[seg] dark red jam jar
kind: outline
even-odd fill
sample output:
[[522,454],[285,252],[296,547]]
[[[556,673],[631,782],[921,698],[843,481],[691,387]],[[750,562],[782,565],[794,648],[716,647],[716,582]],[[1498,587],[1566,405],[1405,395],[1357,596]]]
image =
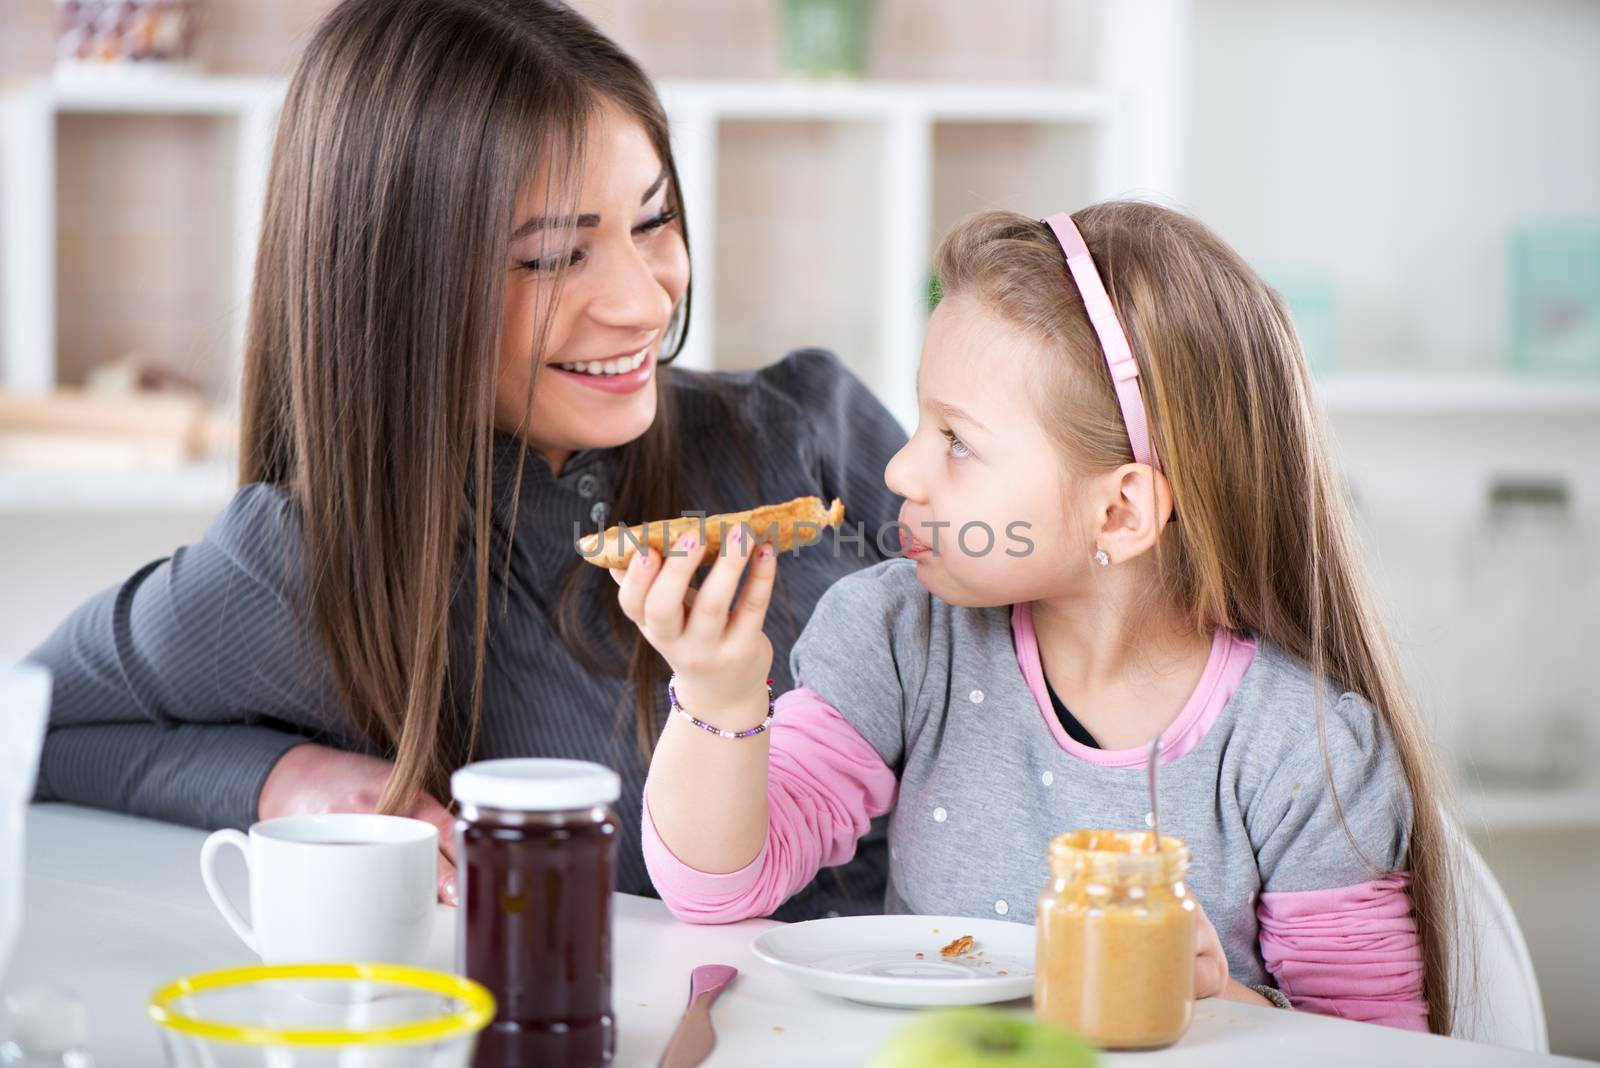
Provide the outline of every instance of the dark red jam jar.
[[617,774],[593,763],[548,759],[509,759],[473,763],[452,775],[452,792],[459,808],[456,829],[459,903],[457,964],[461,973],[487,987],[497,1001],[496,1019],[479,1036],[474,1061],[475,1068],[593,1068],[611,1063],[616,1040],[612,1001],[612,903],[618,844],[613,804],[621,791]]

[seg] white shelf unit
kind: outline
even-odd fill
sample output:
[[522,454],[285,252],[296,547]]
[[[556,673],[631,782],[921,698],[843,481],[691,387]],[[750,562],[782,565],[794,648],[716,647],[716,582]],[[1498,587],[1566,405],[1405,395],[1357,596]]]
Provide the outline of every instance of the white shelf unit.
[[1095,137],[1095,172],[1090,180],[1098,198],[1137,182],[1116,170],[1117,139],[1123,136],[1116,95],[1107,90],[1070,86],[960,86],[868,83],[829,85],[778,83],[756,87],[714,83],[664,83],[664,101],[673,120],[675,154],[691,223],[697,327],[690,334],[682,360],[687,367],[715,367],[717,307],[717,182],[719,137],[725,123],[847,123],[867,130],[879,161],[870,214],[878,230],[864,238],[877,254],[876,296],[879,309],[874,354],[842,354],[856,365],[904,425],[914,425],[915,370],[926,317],[927,286],[933,242],[934,134],[939,123],[1016,123],[1088,127]]
[[190,116],[231,121],[236,124],[231,179],[233,189],[231,307],[228,332],[234,363],[225,378],[235,380],[259,227],[273,130],[285,87],[277,80],[172,75],[126,80],[36,82],[6,95],[0,103],[0,132],[7,149],[0,159],[0,267],[6,283],[0,298],[0,388],[26,393],[44,393],[56,387],[57,256],[56,249],[57,128],[59,118],[74,115]]

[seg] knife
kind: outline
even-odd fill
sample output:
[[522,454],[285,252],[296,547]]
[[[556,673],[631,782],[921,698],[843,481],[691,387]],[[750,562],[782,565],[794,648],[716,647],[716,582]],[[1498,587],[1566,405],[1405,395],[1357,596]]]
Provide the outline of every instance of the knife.
[[703,1062],[713,1051],[716,1040],[709,1013],[710,1007],[739,972],[735,967],[727,965],[702,965],[692,971],[689,1003],[677,1028],[656,1068],[693,1068]]

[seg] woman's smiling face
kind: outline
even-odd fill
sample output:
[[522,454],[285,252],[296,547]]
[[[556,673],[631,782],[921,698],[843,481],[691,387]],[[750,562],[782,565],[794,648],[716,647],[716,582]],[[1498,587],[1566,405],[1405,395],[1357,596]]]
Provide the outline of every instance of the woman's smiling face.
[[[547,216],[545,181],[536,178],[517,205],[517,225],[510,247],[495,415],[497,429],[518,433],[558,471],[570,454],[581,449],[614,447],[636,438],[650,426],[656,414],[656,371],[662,340],[689,284],[689,259],[676,215],[669,210],[669,177],[641,122],[609,101],[598,108],[588,128],[576,226]],[[540,310],[554,287],[554,268],[564,260],[568,266],[552,312],[542,365],[536,367],[533,352]],[[525,412],[531,378],[535,383],[532,408]]]

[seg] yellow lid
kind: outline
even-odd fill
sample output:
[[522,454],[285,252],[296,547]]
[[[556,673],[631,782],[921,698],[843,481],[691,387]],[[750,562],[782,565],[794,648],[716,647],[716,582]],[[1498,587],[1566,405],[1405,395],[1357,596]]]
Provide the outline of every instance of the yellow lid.
[[[347,963],[289,965],[259,965],[221,970],[180,978],[156,991],[147,1004],[147,1016],[159,1025],[173,1031],[205,1039],[259,1047],[315,1047],[399,1045],[443,1041],[467,1037],[487,1026],[497,1009],[489,991],[473,980],[426,969],[392,964]],[[360,980],[377,982],[456,999],[463,1007],[449,1015],[366,1030],[342,1029],[290,1029],[206,1020],[174,1010],[173,1003],[186,996],[283,980]]]

